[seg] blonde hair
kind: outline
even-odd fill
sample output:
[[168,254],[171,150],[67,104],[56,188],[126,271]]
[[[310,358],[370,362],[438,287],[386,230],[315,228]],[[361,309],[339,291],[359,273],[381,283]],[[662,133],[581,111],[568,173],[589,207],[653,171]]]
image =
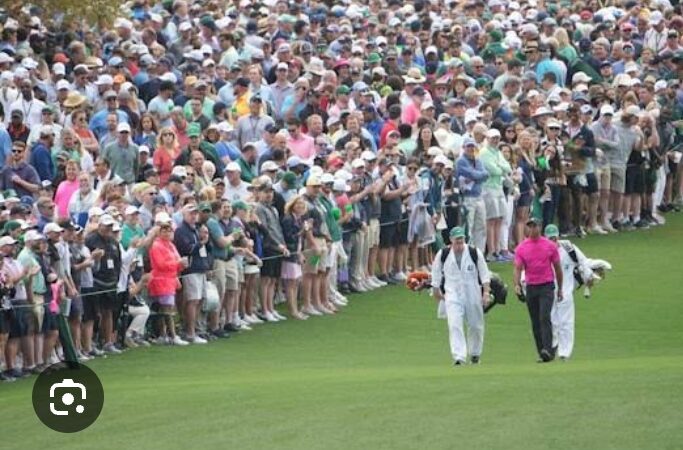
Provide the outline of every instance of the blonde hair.
[[286,204],[284,208],[285,214],[292,214],[292,210],[297,203],[302,201],[307,210],[307,206],[304,200],[302,195],[296,195],[290,199]]

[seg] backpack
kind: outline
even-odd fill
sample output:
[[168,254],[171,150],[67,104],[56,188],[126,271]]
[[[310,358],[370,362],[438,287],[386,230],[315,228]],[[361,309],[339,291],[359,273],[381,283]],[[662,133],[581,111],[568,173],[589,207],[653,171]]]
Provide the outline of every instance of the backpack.
[[566,241],[560,243],[567,253],[575,265],[573,271],[573,276],[576,282],[576,288],[581,287],[584,283],[584,281],[580,271],[579,266],[578,258],[575,247],[570,242]]
[[[477,273],[478,285],[482,286],[481,280],[478,269],[478,253],[476,247],[471,245],[467,245],[467,247],[470,257],[474,263]],[[442,279],[440,288],[442,292],[445,292],[444,285],[445,287],[445,275],[443,271],[445,262],[450,253],[450,246],[448,246],[443,249],[441,253],[442,275]]]

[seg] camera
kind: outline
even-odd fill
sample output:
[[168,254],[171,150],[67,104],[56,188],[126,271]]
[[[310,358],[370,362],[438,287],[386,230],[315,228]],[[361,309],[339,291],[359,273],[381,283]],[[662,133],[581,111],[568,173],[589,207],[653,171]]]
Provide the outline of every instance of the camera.
[[[57,405],[61,408],[59,409],[55,406],[55,402],[49,402],[50,411],[53,415],[62,416],[69,415],[69,409],[60,409],[63,407],[69,407],[74,404],[76,399],[85,400],[87,396],[87,391],[84,385],[76,382],[72,379],[64,378],[61,382],[53,384],[50,388],[49,395],[51,399],[57,396],[62,403]],[[85,409],[83,405],[77,404],[74,409],[77,414],[83,413]],[[78,395],[78,397],[74,397],[74,393]]]

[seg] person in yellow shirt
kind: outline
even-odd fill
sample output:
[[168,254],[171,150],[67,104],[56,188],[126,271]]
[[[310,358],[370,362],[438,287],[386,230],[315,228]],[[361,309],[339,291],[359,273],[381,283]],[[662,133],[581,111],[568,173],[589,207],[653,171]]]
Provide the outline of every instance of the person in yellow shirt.
[[241,77],[234,81],[234,93],[235,99],[230,111],[230,118],[232,123],[235,124],[240,117],[248,115],[250,113],[249,102],[251,95],[249,88],[249,78]]

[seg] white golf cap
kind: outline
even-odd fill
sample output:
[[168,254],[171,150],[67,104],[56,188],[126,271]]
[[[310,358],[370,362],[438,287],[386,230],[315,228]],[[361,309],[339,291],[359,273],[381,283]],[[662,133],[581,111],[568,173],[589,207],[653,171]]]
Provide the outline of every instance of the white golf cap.
[[64,230],[63,228],[56,223],[52,222],[46,225],[43,230],[45,234],[53,232],[63,232]]
[[148,146],[146,145],[140,145],[138,150],[140,154],[141,153],[145,153],[149,154],[150,152],[150,150]]
[[667,81],[665,80],[659,80],[655,83],[654,88],[654,90],[655,92],[666,89],[667,87]]
[[332,186],[333,191],[342,192],[348,192],[351,188],[348,186],[346,181],[342,179],[336,178],[333,183],[333,188]]
[[348,170],[344,169],[341,169],[334,173],[335,178],[342,180],[346,182],[350,181],[353,177],[353,176]]
[[600,108],[600,114],[601,116],[608,115],[614,115],[615,112],[613,107],[607,103]]
[[139,213],[139,209],[136,207],[132,205],[130,205],[126,207],[125,212],[124,210],[125,215],[130,215],[137,214]]
[[56,84],[56,88],[58,91],[61,90],[70,90],[70,84],[67,80],[61,79],[63,80],[59,80]]
[[351,166],[353,168],[364,168],[365,166],[365,161],[359,158],[357,158],[352,161]]
[[168,213],[163,211],[158,213],[157,213],[154,220],[155,224],[170,224],[172,223],[172,219]]
[[231,162],[227,164],[225,168],[225,172],[232,171],[241,173],[241,169],[238,163],[234,162]]
[[439,155],[434,158],[433,163],[438,164],[443,164],[444,166],[448,164],[449,160],[446,156],[442,155]]
[[218,122],[217,127],[218,131],[224,133],[228,133],[233,131],[234,129],[232,125],[228,122],[227,121],[223,121],[219,123]]
[[377,159],[377,157],[375,153],[371,151],[367,150],[366,150],[361,153],[360,158],[364,160],[365,161],[373,161]]
[[24,236],[24,241],[27,242],[36,241],[45,239],[44,235],[35,230],[28,230]]
[[273,161],[266,161],[262,164],[260,172],[264,172],[277,171],[280,167]]
[[499,130],[495,128],[490,128],[486,133],[486,137],[489,138],[493,138],[502,136]]
[[116,221],[112,216],[108,214],[105,214],[100,218],[99,225],[110,226],[117,222]]
[[126,132],[130,133],[131,132],[131,128],[129,124],[127,122],[123,122],[117,125],[117,132],[121,133],[122,132]]
[[335,179],[333,175],[329,173],[323,173],[321,177],[320,178],[321,183],[323,184],[327,184],[334,183]]
[[16,244],[17,241],[13,238],[10,236],[2,236],[4,237],[0,238],[0,247],[8,245],[12,245]]
[[432,147],[430,147],[427,151],[427,155],[430,156],[436,157],[437,156],[443,155],[443,151],[440,147],[434,146]]

